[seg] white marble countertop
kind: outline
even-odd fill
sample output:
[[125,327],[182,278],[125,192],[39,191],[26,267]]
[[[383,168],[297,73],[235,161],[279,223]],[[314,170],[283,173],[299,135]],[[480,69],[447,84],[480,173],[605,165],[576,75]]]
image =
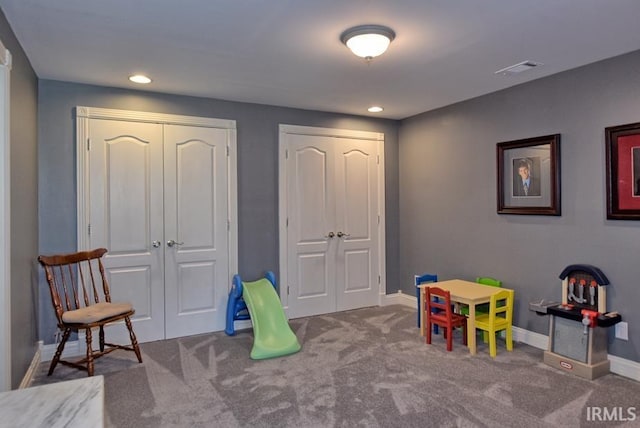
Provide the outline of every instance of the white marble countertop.
[[103,375],[85,378],[15,390],[0,393],[0,427],[20,428],[25,427],[34,428],[38,427],[55,428],[59,427],[82,428],[104,427],[104,382]]

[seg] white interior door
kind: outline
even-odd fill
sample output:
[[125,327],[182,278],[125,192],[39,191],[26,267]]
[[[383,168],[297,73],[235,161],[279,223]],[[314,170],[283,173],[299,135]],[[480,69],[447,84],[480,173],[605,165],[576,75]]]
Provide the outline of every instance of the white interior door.
[[376,141],[341,138],[334,143],[336,164],[336,238],[336,271],[337,311],[377,305],[379,295],[378,238],[379,240],[378,187],[378,145]]
[[177,243],[165,247],[165,294],[166,338],[172,338],[224,329],[229,274],[227,218],[227,130],[221,129],[172,125],[165,125],[164,151],[165,155],[165,241]]
[[[105,247],[109,250],[105,258],[105,268],[109,282],[113,301],[130,301],[136,310],[133,320],[134,330],[141,341],[152,341],[164,338],[165,313],[164,304],[164,247],[156,243],[163,243],[163,130],[160,124],[94,119],[90,121],[89,179],[90,197],[89,248]],[[124,329],[114,329],[113,333],[127,337]]]
[[285,151],[284,162],[284,177],[286,193],[280,192],[284,200],[285,226],[286,258],[283,278],[288,290],[285,300],[290,317],[307,316],[375,305],[379,303],[381,267],[380,246],[379,157],[379,140],[318,134],[288,133],[284,132],[281,141]]
[[288,195],[288,237],[287,242],[289,266],[288,275],[289,307],[289,316],[294,317],[336,312],[335,255],[337,242],[335,236],[336,229],[335,200],[335,162],[331,139],[320,136],[295,135],[290,137],[287,142],[288,158],[286,166],[289,179],[287,183]]
[[[108,249],[105,264],[113,300],[131,301],[135,309],[134,330],[140,342],[144,342],[221,330],[225,328],[225,308],[232,274],[237,271],[237,239],[235,183],[235,121],[78,107],[78,249],[104,247]],[[114,328],[108,333],[117,340],[128,341],[126,329]]]

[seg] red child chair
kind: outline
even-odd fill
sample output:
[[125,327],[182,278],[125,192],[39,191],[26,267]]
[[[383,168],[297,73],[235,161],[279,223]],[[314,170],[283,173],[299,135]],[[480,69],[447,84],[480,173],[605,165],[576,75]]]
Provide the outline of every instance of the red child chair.
[[425,315],[426,343],[431,345],[432,331],[432,325],[437,325],[443,328],[444,335],[447,341],[447,352],[452,350],[453,329],[459,327],[463,327],[463,343],[467,345],[467,329],[466,316],[457,314],[452,311],[450,292],[437,287],[428,287],[425,291]]

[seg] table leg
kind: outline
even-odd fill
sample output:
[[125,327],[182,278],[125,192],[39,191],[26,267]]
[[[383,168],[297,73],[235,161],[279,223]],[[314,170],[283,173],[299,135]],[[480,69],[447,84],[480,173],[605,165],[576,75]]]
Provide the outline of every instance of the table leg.
[[476,339],[475,316],[475,303],[469,303],[469,315],[467,321],[467,345],[471,354],[474,355],[476,354]]
[[425,321],[424,310],[424,295],[425,291],[424,287],[420,287],[420,294],[419,292],[420,298],[419,307],[421,312],[420,313],[420,334],[423,338],[425,335],[425,330],[424,325]]

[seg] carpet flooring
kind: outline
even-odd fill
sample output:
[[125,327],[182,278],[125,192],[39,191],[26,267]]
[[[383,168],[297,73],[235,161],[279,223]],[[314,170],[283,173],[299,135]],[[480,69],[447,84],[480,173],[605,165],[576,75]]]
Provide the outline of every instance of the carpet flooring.
[[[106,425],[110,427],[475,427],[583,427],[640,426],[640,383],[612,374],[589,381],[544,365],[541,350],[517,343],[509,353],[499,341],[497,358],[490,358],[486,344],[479,340],[478,355],[472,357],[462,344],[460,333],[456,332],[453,351],[447,353],[442,335],[435,335],[433,345],[426,345],[416,326],[415,309],[396,305],[355,310],[292,320],[290,324],[302,344],[302,350],[295,355],[260,361],[251,361],[252,330],[245,330],[230,338],[221,332],[142,344],[143,364],[138,364],[131,352],[117,351],[96,361],[96,374],[105,376]],[[33,384],[41,384],[84,377],[85,373],[59,365],[51,377],[45,376],[49,363],[42,363]],[[608,412],[610,420],[604,420],[602,411]],[[637,408],[637,420],[631,420]]]

